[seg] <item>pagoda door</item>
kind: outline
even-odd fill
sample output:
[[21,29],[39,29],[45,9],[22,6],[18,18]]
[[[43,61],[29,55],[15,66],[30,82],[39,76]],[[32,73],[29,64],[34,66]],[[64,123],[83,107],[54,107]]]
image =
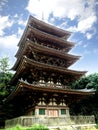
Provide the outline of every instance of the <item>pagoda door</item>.
[[51,109],[48,111],[49,115],[49,116],[53,117],[57,117],[58,115],[58,110],[53,110]]

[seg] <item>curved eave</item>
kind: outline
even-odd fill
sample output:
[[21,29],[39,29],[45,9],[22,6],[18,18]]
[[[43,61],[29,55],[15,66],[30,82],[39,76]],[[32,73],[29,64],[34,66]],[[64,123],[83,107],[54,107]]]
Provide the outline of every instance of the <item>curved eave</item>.
[[[43,63],[36,62],[32,60],[25,57],[25,63],[27,61],[27,64],[33,65],[39,67],[39,68],[43,68],[43,69],[49,70],[49,69],[53,71],[54,70],[56,72],[57,71],[62,73],[75,74],[75,75],[81,75],[81,76],[84,75],[87,71],[75,71],[75,70],[70,70],[62,67],[53,66],[53,65],[47,65]],[[26,59],[28,59],[26,60]],[[43,67],[44,67],[44,68]]]
[[[31,49],[35,48],[34,49],[39,51],[37,52],[42,52],[49,55],[53,55],[60,58],[67,58],[70,59],[68,58],[75,59],[79,59],[80,57],[81,56],[77,56],[70,54],[66,53],[62,51],[51,48],[37,44],[35,44],[31,41],[29,40],[25,41],[28,42],[26,44],[28,47],[30,45]],[[29,45],[28,45],[28,44],[29,44]]]
[[33,36],[36,40],[36,38],[40,40],[42,40],[46,42],[55,43],[53,44],[58,45],[64,48],[67,48],[68,49],[67,52],[75,45],[75,43],[67,41],[61,38],[59,38],[55,36],[48,34],[37,29],[32,27],[32,26],[27,25],[23,34],[18,45],[19,46],[23,43],[24,39],[28,38],[26,37],[30,35]]
[[30,91],[31,93],[31,91],[44,92],[57,93],[64,94],[68,96],[69,95],[74,95],[87,96],[95,94],[96,93],[92,91],[88,92],[85,92],[72,89],[62,89],[58,88],[54,87],[56,88],[52,87],[54,88],[50,87],[40,86],[27,83],[26,83],[22,81],[18,81],[18,83],[16,89],[9,95],[5,101],[6,102],[7,102],[12,99],[16,96],[18,96],[19,92],[21,94],[24,89],[26,89]]
[[37,62],[33,60],[26,58],[28,57],[23,57],[21,60],[21,61],[14,76],[12,80],[13,81],[16,79],[18,79],[18,76],[24,72],[25,68],[27,68],[31,69],[35,67],[40,70],[52,72],[63,74],[69,75],[73,77],[71,78],[75,78],[75,77],[79,78],[84,75],[87,71],[77,71],[71,70],[61,67],[59,67],[55,66],[42,63]]
[[60,38],[59,38],[50,34],[43,32],[31,26],[29,26],[29,27],[31,31],[29,32],[34,33],[32,34],[36,37],[35,38],[37,37],[39,39],[44,39],[48,40],[49,43],[50,41],[55,44],[59,45],[63,47],[71,47],[72,48],[75,44],[75,43],[64,40],[66,39]]
[[[23,50],[24,47],[28,40],[28,42],[29,42],[35,46],[37,46],[41,48],[46,49],[48,51],[49,50],[49,51],[52,51],[52,50],[58,53],[58,54],[59,52],[63,54],[65,54],[65,53],[67,54],[68,51],[68,48],[67,47],[66,48],[64,48],[64,51],[63,50],[57,50],[58,49],[50,48],[51,47],[43,46],[39,44],[34,44],[34,42],[27,38],[25,38],[24,42],[23,41],[15,56],[15,57],[18,57],[18,55],[20,55],[20,51]],[[80,57],[80,56],[74,56],[74,57]],[[36,42],[35,43],[36,43]],[[67,49],[66,48],[67,48]],[[70,48],[69,49],[70,49]],[[44,50],[45,51],[45,50]],[[70,55],[70,54],[69,54]]]
[[24,42],[26,38],[27,40],[27,36],[30,32],[30,30],[28,30],[29,26],[28,28],[28,24],[27,24],[22,35],[20,40],[18,44],[18,46],[22,46],[23,42],[23,40]]
[[59,37],[65,37],[66,40],[71,34],[71,32],[67,31],[64,30],[57,27],[44,22],[35,18],[36,17],[30,16],[28,21],[28,25],[29,24],[35,27],[35,29],[37,25],[37,28],[44,31],[45,32],[46,30],[48,34],[49,32],[51,35],[51,33]]
[[40,52],[51,56],[55,56],[62,59],[66,59],[70,62],[69,63],[68,67],[77,61],[80,57],[81,56],[76,56],[62,52],[55,49],[50,48],[37,44],[36,44],[33,42],[29,40],[26,40],[26,42],[24,42],[24,47],[20,48],[17,53],[16,57],[18,58],[15,64],[12,69],[15,70],[16,70],[17,66],[18,65],[20,60],[22,56],[27,54],[30,49],[33,51],[34,49],[36,52]]

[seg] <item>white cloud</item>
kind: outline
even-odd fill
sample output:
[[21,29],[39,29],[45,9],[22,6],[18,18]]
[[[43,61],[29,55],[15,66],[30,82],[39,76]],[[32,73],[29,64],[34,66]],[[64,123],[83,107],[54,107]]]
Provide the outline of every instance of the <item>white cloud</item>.
[[67,21],[64,21],[64,22],[60,24],[60,28],[64,29],[67,25]]
[[24,29],[21,29],[19,26],[17,34],[20,38],[22,36]]
[[68,28],[66,29],[73,32],[80,32],[84,34],[86,34],[87,39],[91,39],[92,37],[96,32],[96,30],[93,26],[96,21],[97,21],[97,17],[95,16],[90,16],[85,19],[79,21],[77,25],[78,26],[71,26]]
[[89,45],[89,43],[87,43],[83,45],[83,48],[87,48]]
[[4,47],[7,48],[11,48],[15,47],[17,42],[18,42],[19,38],[14,34],[13,34],[9,36],[0,37],[0,47],[2,47],[2,43]]
[[53,24],[55,23],[55,18],[51,17],[49,20],[50,23]]
[[86,18],[92,14],[95,14],[94,9],[95,4],[95,0],[89,0],[91,1],[87,0],[86,1],[84,0],[70,0],[72,1],[68,0],[70,1],[66,0],[48,0],[50,1],[42,0],[29,0],[28,4],[26,8],[30,13],[34,14],[38,17],[42,18],[42,12],[44,13],[45,17],[45,19],[49,18],[49,17],[52,12],[54,17],[63,18],[70,18],[68,19],[73,20],[78,17],[79,19],[83,19]]
[[21,18],[17,20],[18,24],[22,26],[26,26],[27,22],[27,20],[25,21]]
[[4,29],[5,29],[12,26],[13,24],[13,20],[12,22],[9,18],[9,16],[0,16],[0,36],[3,36],[4,34]]
[[[19,18],[17,14],[15,15],[14,16],[12,20],[11,18],[10,20],[11,16],[0,16],[0,57],[8,56],[10,61],[10,63],[11,67],[14,62],[15,60],[15,57],[14,56],[17,50],[17,45],[24,30],[24,28],[26,24],[27,21],[23,21],[21,17]],[[7,34],[7,32],[5,36],[5,33],[6,29],[10,28],[11,30],[11,27],[15,24],[17,23],[19,27],[17,27],[18,31],[15,33],[14,31],[14,34]],[[20,26],[21,25],[23,26]]]
[[82,0],[78,1],[80,0],[70,0],[72,1],[64,0],[58,0],[54,2],[56,2],[55,6],[56,5],[54,9],[53,7],[53,14],[55,17],[66,18],[70,18],[68,19],[73,20],[78,16],[80,16],[82,11],[83,11],[84,7],[83,6],[84,2]]
[[93,35],[90,33],[86,33],[86,36],[88,40],[92,38]]
[[17,13],[13,16],[14,22],[15,23],[17,23],[20,27],[20,25],[24,27],[26,26],[27,22],[28,21],[23,19],[23,14],[18,15]]
[[18,14],[16,14],[12,17],[17,18],[18,18]]
[[67,28],[68,31],[75,32],[77,31],[77,27],[75,26],[71,26]]
[[47,21],[50,15],[53,11],[54,6],[55,8],[56,0],[52,0],[54,1],[50,0],[49,1],[43,0],[29,0],[28,4],[26,8],[30,13],[35,15],[37,18],[42,19],[43,15],[44,16],[44,20]]
[[3,7],[8,1],[9,0],[0,0],[0,11],[1,11]]
[[68,0],[48,0],[50,1],[42,0],[29,0],[28,4],[26,8],[29,12],[37,17],[37,18],[42,19],[42,15],[44,14],[44,20],[47,21],[49,20],[51,13],[53,16],[53,18],[57,18],[60,19],[65,18],[65,21],[67,21],[66,18],[70,19],[70,21],[75,20],[77,21],[77,25],[74,25],[68,28],[69,27],[65,25],[65,27],[67,27],[69,31],[73,31],[78,32],[76,31],[83,33],[83,34],[87,33],[86,35],[88,39],[92,38],[92,35],[89,33],[86,32],[88,31],[92,28],[94,24],[97,20],[96,14],[95,11],[95,7],[97,3],[96,4],[95,0],[70,0],[72,1]]
[[71,19],[72,20],[76,18],[77,16],[81,14],[81,10],[83,11],[84,7],[83,3],[84,4],[83,0],[79,1],[80,0],[70,0],[72,1],[64,0],[48,0],[50,1],[42,0],[29,0],[28,5],[26,8],[30,13],[34,14],[39,18],[41,19],[42,17],[42,11],[44,14],[45,19],[48,19],[50,14],[53,13],[54,18],[55,17],[62,18],[66,17]]
[[9,57],[10,65],[11,67],[14,62],[15,60],[15,57],[14,56],[17,50],[17,45],[19,41],[19,37],[16,37],[18,36],[14,34],[9,36],[0,37],[0,57],[4,57],[5,56]]
[[81,46],[83,43],[83,41],[79,41],[77,45],[77,46]]
[[97,18],[96,16],[91,16],[87,17],[87,18],[80,21],[79,22],[77,27],[77,31],[79,31],[83,33],[85,33],[85,32],[90,30],[94,23],[96,22]]
[[42,13],[41,4],[40,6],[40,1],[36,0],[29,0],[28,5],[26,9],[31,13],[34,14],[39,18],[41,17]]

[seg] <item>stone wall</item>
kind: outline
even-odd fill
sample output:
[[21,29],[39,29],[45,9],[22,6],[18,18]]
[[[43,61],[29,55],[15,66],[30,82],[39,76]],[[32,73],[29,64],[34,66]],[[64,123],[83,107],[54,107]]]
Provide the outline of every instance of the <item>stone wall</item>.
[[5,126],[6,128],[11,127],[12,127],[18,124],[24,126],[31,126],[36,123],[41,124],[43,124],[47,126],[59,126],[57,125],[61,126],[70,125],[74,125],[78,124],[76,125],[83,124],[95,124],[95,119],[93,115],[91,116],[72,116],[66,117],[68,116],[64,117],[39,117],[27,116],[23,116],[16,118],[8,120],[5,121]]

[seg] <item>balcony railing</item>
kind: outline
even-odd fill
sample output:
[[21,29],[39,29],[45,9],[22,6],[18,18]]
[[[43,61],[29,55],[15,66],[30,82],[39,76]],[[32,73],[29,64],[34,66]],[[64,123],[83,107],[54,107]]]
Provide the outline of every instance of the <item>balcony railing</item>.
[[77,116],[61,117],[37,117],[27,116],[23,116],[16,118],[8,120],[6,120],[5,125],[6,128],[14,126],[18,124],[24,126],[31,126],[36,123],[39,124],[43,124],[47,126],[59,126],[57,125],[61,126],[68,125],[72,125],[79,124],[77,125],[82,124],[95,124],[95,119],[93,115],[91,116]]

